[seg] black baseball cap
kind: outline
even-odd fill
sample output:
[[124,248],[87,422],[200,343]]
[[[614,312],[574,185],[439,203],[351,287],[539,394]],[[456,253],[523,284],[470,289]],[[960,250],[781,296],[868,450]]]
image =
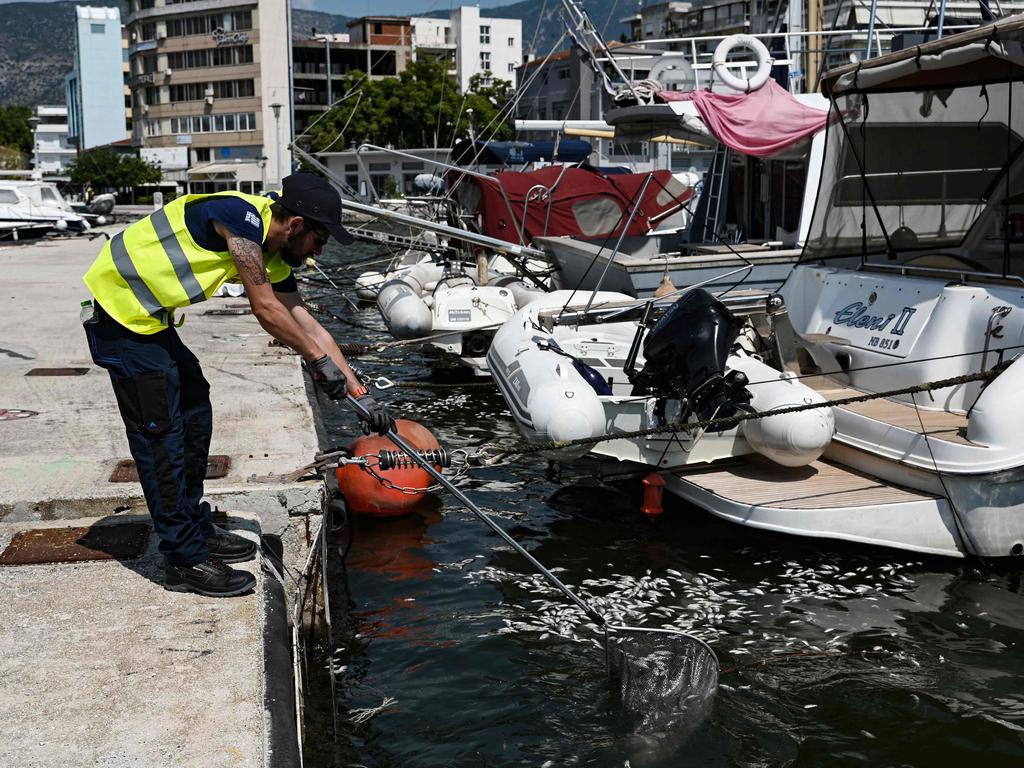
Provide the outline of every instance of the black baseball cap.
[[304,218],[322,224],[332,237],[340,243],[346,245],[354,242],[354,238],[342,225],[342,202],[339,194],[326,179],[311,173],[297,172],[282,179],[282,194],[278,202],[291,212]]

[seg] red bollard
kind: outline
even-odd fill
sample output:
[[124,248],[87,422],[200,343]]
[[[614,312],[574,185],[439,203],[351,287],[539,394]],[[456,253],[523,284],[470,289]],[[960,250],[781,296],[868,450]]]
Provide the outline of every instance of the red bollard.
[[664,484],[664,480],[658,472],[651,472],[645,477],[641,481],[644,487],[643,496],[643,502],[640,511],[651,520],[655,519],[663,513],[662,496]]

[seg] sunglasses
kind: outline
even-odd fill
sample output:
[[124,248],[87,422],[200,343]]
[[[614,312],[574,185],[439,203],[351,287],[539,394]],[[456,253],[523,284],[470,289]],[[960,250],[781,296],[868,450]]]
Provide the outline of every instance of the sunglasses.
[[314,234],[316,247],[323,248],[329,240],[330,236],[326,230],[321,228],[312,228],[308,230]]

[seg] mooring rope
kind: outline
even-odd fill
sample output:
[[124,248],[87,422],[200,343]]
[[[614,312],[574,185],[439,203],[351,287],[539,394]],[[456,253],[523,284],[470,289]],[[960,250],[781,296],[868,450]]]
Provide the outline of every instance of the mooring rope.
[[760,412],[745,412],[730,416],[699,421],[670,423],[659,427],[641,430],[627,431],[588,438],[560,441],[551,440],[533,443],[520,442],[505,448],[484,445],[472,456],[473,462],[483,466],[492,466],[511,457],[546,452],[584,445],[594,445],[607,441],[698,430],[720,431],[746,421],[825,408],[842,406],[902,395],[921,393],[994,378],[1010,363],[1006,363],[992,369],[891,390]]
[[317,302],[309,301],[305,301],[305,306],[312,311],[321,314],[325,315],[336,321],[359,329],[377,332],[381,332],[381,329],[342,317]]
[[[431,342],[438,339],[454,335],[457,331],[450,330],[448,331],[440,331],[426,336],[402,340],[398,340],[371,345],[363,345],[364,349],[360,353],[383,351],[389,349]],[[381,330],[349,320],[338,315],[331,310],[316,302],[306,301],[306,306],[313,311],[327,316],[339,322],[363,329],[380,332]],[[507,321],[503,320],[481,326],[473,327],[474,331],[490,330],[498,328]]]

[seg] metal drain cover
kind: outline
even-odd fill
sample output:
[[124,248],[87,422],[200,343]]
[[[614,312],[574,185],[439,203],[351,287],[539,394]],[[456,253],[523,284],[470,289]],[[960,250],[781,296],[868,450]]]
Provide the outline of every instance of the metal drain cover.
[[209,309],[202,313],[205,315],[212,316],[223,316],[248,315],[252,313],[250,308],[244,307],[238,307],[236,308],[221,308]]
[[134,521],[81,527],[32,529],[17,533],[0,556],[0,565],[10,566],[17,565],[134,559],[142,554],[148,542],[150,527],[147,522]]
[[90,368],[76,367],[56,367],[54,368],[33,368],[24,375],[29,376],[77,376],[88,374]]
[[[136,463],[130,459],[120,460],[109,478],[109,482],[139,482],[139,476]],[[205,478],[211,480],[225,477],[229,472],[231,465],[231,458],[226,455],[209,455]]]

